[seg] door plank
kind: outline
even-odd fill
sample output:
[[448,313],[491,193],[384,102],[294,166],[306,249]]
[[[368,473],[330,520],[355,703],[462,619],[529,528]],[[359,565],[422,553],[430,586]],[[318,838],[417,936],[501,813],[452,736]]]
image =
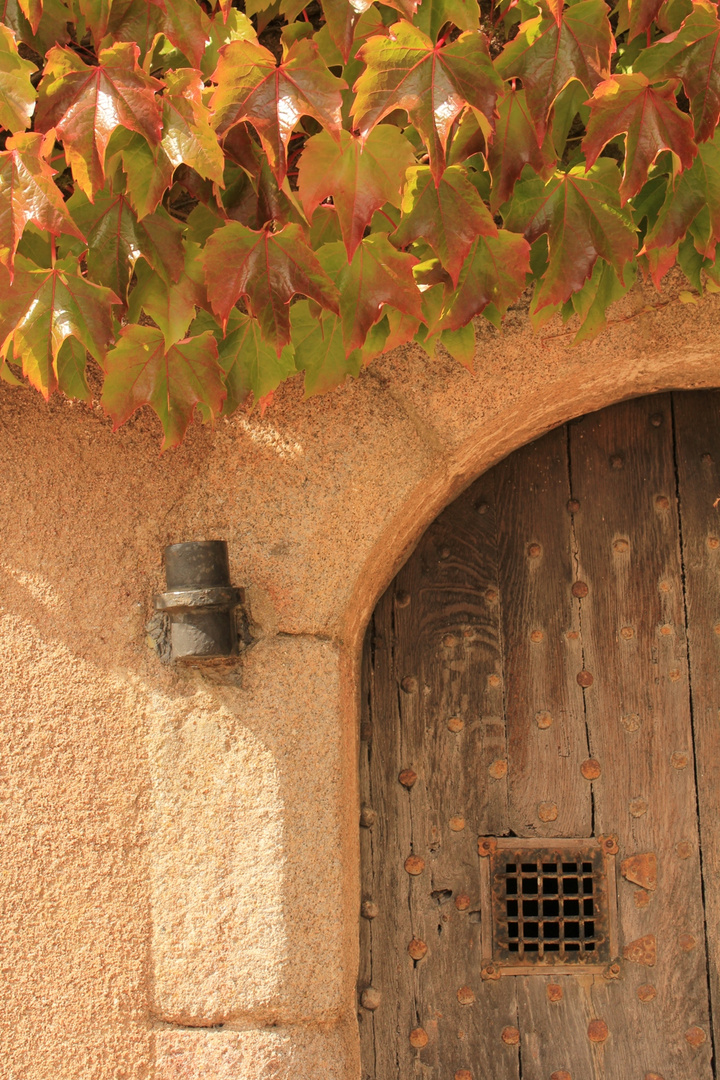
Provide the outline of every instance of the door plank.
[[[570,426],[573,494],[580,506],[573,520],[579,572],[589,587],[588,595],[579,601],[584,662],[594,681],[584,692],[591,757],[600,762],[601,774],[592,784],[596,833],[617,833],[621,860],[646,852],[657,856],[657,890],[641,892],[631,881],[619,879],[620,938],[625,946],[652,933],[657,940],[657,964],[653,969],[623,959],[621,980],[594,980],[592,1006],[609,1027],[610,1037],[596,1048],[598,1075],[615,1080],[646,1074],[711,1080],[710,1043],[694,1051],[684,1035],[695,1024],[707,1030],[707,996],[700,881],[698,863],[677,858],[676,844],[685,839],[697,847],[697,832],[683,602],[670,401],[668,396],[627,401]],[[649,983],[657,989],[654,1001],[639,1001],[638,990]],[[684,935],[691,935],[696,947],[683,950]]]
[[[714,504],[720,494],[720,393],[703,391],[673,395],[679,498],[687,610],[687,619],[697,778],[707,934],[708,965],[713,1011],[715,1048],[720,1044],[720,802],[720,509]],[[700,855],[693,836],[681,840],[692,848],[687,862],[695,866]]]

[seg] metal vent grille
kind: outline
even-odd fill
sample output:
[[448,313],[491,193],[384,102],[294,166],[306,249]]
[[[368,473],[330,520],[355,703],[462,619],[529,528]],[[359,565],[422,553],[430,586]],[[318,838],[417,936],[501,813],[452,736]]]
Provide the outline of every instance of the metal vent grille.
[[504,838],[492,838],[481,841],[483,877],[483,899],[482,922],[484,964],[492,974],[526,974],[544,968],[575,970],[607,965],[616,954],[614,860],[606,845],[596,839],[526,841]]

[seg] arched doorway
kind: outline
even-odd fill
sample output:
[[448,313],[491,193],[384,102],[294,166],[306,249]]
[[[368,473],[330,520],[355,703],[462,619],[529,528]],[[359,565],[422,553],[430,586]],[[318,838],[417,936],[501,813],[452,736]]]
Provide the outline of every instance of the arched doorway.
[[364,648],[361,744],[362,903],[359,1012],[364,1080],[485,1080],[709,1080],[714,1075],[712,1017],[719,1015],[718,948],[720,909],[720,514],[720,393],[701,392],[634,399],[564,426],[516,452],[481,478],[438,517],[376,607]]

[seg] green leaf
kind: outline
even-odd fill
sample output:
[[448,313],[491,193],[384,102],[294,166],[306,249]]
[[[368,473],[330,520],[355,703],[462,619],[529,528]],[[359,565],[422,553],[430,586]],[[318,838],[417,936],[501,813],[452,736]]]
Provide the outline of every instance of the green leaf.
[[547,176],[553,166],[555,158],[546,140],[540,145],[535,127],[529,112],[524,90],[508,89],[499,102],[495,136],[488,150],[487,159],[492,181],[491,207],[495,211],[510,198],[515,184],[527,164],[541,176]]
[[475,316],[484,313],[490,317],[494,315],[498,318],[505,314],[509,305],[519,298],[525,287],[526,276],[529,270],[530,246],[523,237],[501,229],[496,237],[480,236],[472,246],[461,271],[457,289],[450,296],[444,308],[438,328],[442,330],[459,330]]
[[716,6],[706,0],[695,0],[692,11],[684,21],[679,31],[672,33],[641,53],[634,64],[634,70],[644,73],[652,83],[670,77],[680,77],[686,94],[690,101],[697,141],[702,142],[711,138],[720,117],[720,23]]
[[383,124],[371,132],[364,144],[348,132],[342,130],[340,142],[334,141],[328,133],[323,131],[308,140],[300,160],[298,183],[299,194],[305,214],[309,221],[315,209],[323,200],[332,196],[349,259],[351,259],[374,213],[388,202],[399,208],[405,172],[415,161],[412,146],[397,128]]
[[30,124],[37,95],[30,78],[37,70],[35,64],[19,56],[13,32],[6,26],[0,25],[0,125],[12,132],[24,131]]
[[[219,361],[223,371],[227,395],[222,414],[229,415],[252,394],[258,402],[275,390],[281,382],[296,373],[293,349],[291,345],[285,346],[278,357],[275,347],[264,338],[259,323],[251,317],[234,310],[231,314],[226,335],[223,337],[219,327],[216,336],[218,341]],[[200,328],[208,323],[211,317],[202,312],[193,326]]]
[[693,125],[689,117],[678,109],[675,98],[678,79],[651,88],[646,76],[638,73],[615,76],[598,85],[590,102],[591,116],[582,145],[588,169],[594,164],[603,148],[618,135],[626,134],[626,150],[622,182],[620,186],[621,206],[639,192],[647,179],[650,167],[662,151],[668,149],[676,155],[681,169],[690,167],[698,149],[693,139]]
[[495,62],[497,71],[504,79],[521,78],[526,94],[528,107],[535,124],[539,141],[544,139],[551,107],[563,88],[573,79],[578,80],[589,93],[610,73],[610,59],[615,47],[606,4],[601,0],[581,0],[564,10],[559,24],[553,16],[540,15],[521,24],[517,37],[507,45]]
[[700,145],[698,155],[691,168],[684,171],[677,179],[674,185],[670,184],[656,221],[646,234],[643,253],[656,249],[671,248],[684,238],[689,228],[701,214],[700,227],[696,231],[695,241],[700,253],[710,258],[720,237],[720,138],[716,135],[712,140]]
[[19,5],[30,25],[33,33],[37,33],[42,15],[43,11],[43,0],[19,0]]
[[86,378],[87,352],[83,345],[74,337],[69,337],[63,343],[57,355],[56,366],[58,389],[68,397],[78,399],[88,403],[93,399]]
[[155,42],[158,34],[163,32],[164,4],[158,4],[151,0],[112,0],[106,34],[115,42],[136,43],[140,51],[140,55],[144,58]]
[[149,405],[160,418],[164,434],[162,450],[180,444],[197,406],[206,409],[213,418],[220,414],[226,393],[222,381],[215,338],[209,331],[197,336],[179,341],[166,350],[163,336],[160,330],[153,327],[131,324],[123,327],[117,346],[108,354],[105,367],[105,379],[101,402],[116,429],[128,420],[133,413],[144,405]]
[[474,325],[472,321],[456,330],[443,330],[440,334],[440,341],[452,357],[472,372],[474,368],[475,351],[476,346]]
[[200,67],[210,30],[210,21],[199,3],[194,0],[167,0],[163,6],[162,30],[165,35],[187,58],[195,69]]
[[572,306],[576,314],[580,317],[581,324],[572,344],[576,344],[594,339],[607,325],[607,310],[610,304],[622,298],[634,283],[636,278],[636,268],[632,264],[625,269],[623,282],[619,279],[613,267],[600,258],[596,263],[591,277],[578,292],[574,293],[571,299]]
[[225,21],[215,18],[211,22],[208,38],[200,67],[204,78],[209,80],[218,65],[220,51],[223,46],[235,40],[245,40],[257,42],[257,36],[252,23],[246,14],[232,7],[226,14]]
[[347,355],[344,343],[342,321],[335,315],[324,311],[318,319],[311,311],[308,302],[302,301],[293,306],[291,313],[292,337],[295,353],[295,368],[305,373],[305,397],[327,392],[342,383],[348,374],[357,377],[362,366],[362,354],[358,348]]
[[76,261],[71,258],[58,261],[52,269],[39,269],[19,255],[16,261],[22,275],[14,288],[16,297],[20,297],[22,311],[12,332],[13,351],[16,362],[22,362],[23,372],[34,386],[47,398],[58,386],[57,357],[66,338],[73,337],[101,364],[113,342],[112,306],[121,302],[111,290],[90,283],[80,275]]
[[[340,304],[346,353],[363,346],[370,328],[382,318],[384,305],[388,304],[419,321],[423,321],[422,296],[411,273],[418,260],[413,256],[397,251],[383,234],[374,233],[365,238],[358,247],[350,264],[343,265],[338,277],[341,293]],[[344,252],[334,250],[332,245],[323,249],[323,265],[328,266],[327,258],[337,259],[341,266],[344,261]]]
[[624,265],[634,257],[636,249],[636,233],[628,214],[620,209],[618,193],[620,176],[615,162],[603,157],[586,175],[582,166],[565,173],[557,173],[546,183],[539,179],[522,181],[517,185],[505,219],[506,226],[513,231],[523,232],[531,244],[544,233],[548,236],[549,264],[537,294],[536,309],[567,301],[572,293],[578,291],[591,274],[597,258],[602,257],[613,266],[622,281]]
[[628,41],[632,41],[638,36],[647,32],[656,18],[663,4],[663,0],[628,0],[629,32]]
[[423,0],[413,20],[414,24],[425,34],[435,42],[442,28],[449,23],[464,31],[477,31],[479,23],[479,7],[476,0]]
[[107,189],[98,193],[93,204],[80,192],[75,192],[68,204],[74,219],[86,237],[88,246],[87,267],[92,278],[109,287],[124,300],[136,262],[142,257],[166,281],[176,281],[183,271],[184,259],[181,227],[161,208],[139,221],[125,194],[114,195]]
[[206,307],[208,303],[202,268],[200,247],[195,244],[187,244],[185,268],[177,283],[171,284],[164,280],[143,261],[136,263],[137,282],[130,295],[128,306],[128,322],[138,322],[142,311],[154,321],[162,331],[167,349],[187,335],[188,329],[196,314],[196,307]]
[[363,138],[385,117],[398,108],[404,110],[424,141],[428,151],[433,175],[438,182],[444,168],[447,143],[454,121],[468,104],[481,116],[489,132],[494,121],[496,100],[503,87],[492,67],[485,36],[481,33],[465,33],[449,44],[435,44],[416,27],[406,23],[396,23],[391,29],[391,37],[372,37],[359,49],[358,58],[368,66],[354,86],[356,96],[352,111],[356,126]]
[[[42,5],[36,0],[23,0],[22,4],[16,0],[3,0],[3,23],[13,31],[17,42],[22,42],[34,50],[41,57],[55,44],[64,44],[71,39],[68,26],[72,19],[72,12],[62,0],[43,0]],[[38,22],[36,22],[39,8],[43,9]],[[29,22],[26,12],[30,14]]]
[[478,235],[497,236],[497,228],[492,217],[462,166],[454,165],[446,168],[437,187],[428,166],[416,166],[408,171],[408,180],[402,203],[403,218],[391,238],[396,247],[404,248],[421,237],[427,241],[449,274],[455,287],[466,255]]
[[120,126],[138,132],[152,144],[159,143],[161,136],[161,120],[159,100],[155,92],[163,85],[144,73],[136,64],[139,51],[136,45],[121,43],[100,51],[98,66],[88,66],[70,49],[59,47],[51,48],[40,87],[35,119],[35,129],[45,132],[54,127],[64,146],[65,154],[77,183],[89,198],[104,186],[106,149],[113,131]]
[[27,224],[31,221],[39,229],[54,236],[65,233],[84,241],[83,235],[71,218],[59,190],[53,181],[54,171],[45,159],[45,152],[52,148],[52,140],[49,148],[43,135],[31,133],[17,134],[6,142],[6,151],[0,153],[0,261],[12,269],[16,250]]
[[274,343],[278,356],[290,340],[289,301],[298,293],[339,314],[339,291],[323,270],[316,256],[306,244],[300,227],[291,223],[276,234],[265,230],[257,232],[235,222],[230,222],[213,233],[205,245],[203,260],[207,287],[213,310],[225,328],[233,306],[241,297],[245,298],[251,314],[258,318],[265,339]]
[[191,167],[201,176],[223,186],[224,156],[210,121],[210,114],[202,100],[203,82],[201,73],[192,69],[181,69],[167,73],[165,77],[166,87],[163,97],[163,120],[162,147],[174,169],[184,162]]
[[221,135],[242,121],[249,121],[257,132],[279,183],[283,182],[287,169],[287,145],[302,116],[310,116],[332,133],[338,134],[341,128],[341,90],[345,84],[329,72],[318,52],[316,44],[308,39],[294,42],[280,66],[276,64],[273,54],[263,47],[247,41],[237,40],[221,49],[219,65],[213,77],[217,85],[210,104],[213,111],[215,128]]
[[138,218],[142,218],[156,209],[173,180],[174,168],[161,144],[151,145],[141,136],[129,131],[123,131],[121,135],[114,136],[112,142],[112,150],[119,150],[126,177],[126,194]]

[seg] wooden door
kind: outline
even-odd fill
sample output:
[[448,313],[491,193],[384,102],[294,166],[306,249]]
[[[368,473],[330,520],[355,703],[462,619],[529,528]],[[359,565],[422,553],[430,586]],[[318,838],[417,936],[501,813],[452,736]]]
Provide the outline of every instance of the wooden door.
[[435,521],[376,608],[365,642],[361,741],[362,906],[358,1003],[364,1080],[711,1080],[720,1004],[720,509],[720,393],[662,395],[626,402],[554,430],[485,474]]

